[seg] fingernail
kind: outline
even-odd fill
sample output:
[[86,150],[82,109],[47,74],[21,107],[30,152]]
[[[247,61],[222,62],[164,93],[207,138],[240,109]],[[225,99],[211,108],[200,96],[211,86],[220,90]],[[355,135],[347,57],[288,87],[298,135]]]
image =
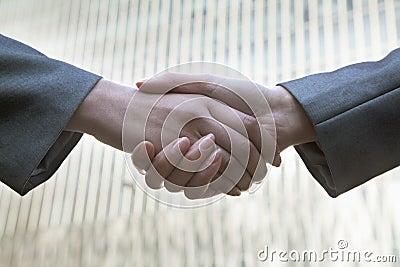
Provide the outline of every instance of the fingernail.
[[282,162],[281,158],[279,155],[277,167],[281,167],[280,166]]
[[218,148],[216,152],[214,154],[214,158],[212,163],[214,163],[212,164],[216,163],[222,159],[221,153],[220,152],[220,148]]
[[182,137],[178,140],[177,144],[174,145],[177,146],[180,148],[181,151],[185,146],[189,146],[190,144],[190,142],[188,138],[186,137]]
[[144,78],[140,80],[135,82],[135,85],[139,88],[150,78]]
[[208,134],[208,135],[204,137],[204,138],[201,142],[199,146],[200,148],[200,150],[206,150],[213,146],[214,144],[214,135],[212,134]]
[[272,165],[276,167],[280,167],[282,160],[281,162],[281,158],[279,154],[277,157],[276,155],[273,161],[273,164]]

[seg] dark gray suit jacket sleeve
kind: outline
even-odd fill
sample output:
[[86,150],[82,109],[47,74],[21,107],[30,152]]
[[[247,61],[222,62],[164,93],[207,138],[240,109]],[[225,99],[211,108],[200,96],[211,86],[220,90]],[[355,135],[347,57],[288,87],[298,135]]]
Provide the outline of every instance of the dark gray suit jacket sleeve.
[[311,143],[300,145],[295,147],[311,173],[324,188],[330,196],[335,197],[365,182],[374,177],[400,165],[400,48],[391,52],[387,57],[377,62],[367,62],[348,66],[333,72],[313,75],[280,84],[293,94],[303,107],[314,125],[318,138],[318,143]]
[[77,68],[71,65],[49,58],[32,48],[0,34],[0,180],[17,192],[22,195],[26,194],[31,189],[47,180],[52,175],[79,140],[82,134],[63,131],[70,118],[88,93],[101,77]]

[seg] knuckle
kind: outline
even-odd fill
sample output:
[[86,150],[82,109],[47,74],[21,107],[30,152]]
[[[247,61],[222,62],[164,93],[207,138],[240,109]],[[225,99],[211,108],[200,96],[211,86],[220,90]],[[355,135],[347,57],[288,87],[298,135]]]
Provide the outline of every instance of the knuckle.
[[201,193],[199,189],[193,188],[186,188],[184,191],[184,193],[185,197],[191,200],[197,199],[201,197]]
[[174,183],[167,180],[165,180],[164,183],[164,185],[167,191],[172,192],[180,192],[182,190],[181,186],[174,184]]
[[220,179],[215,183],[214,188],[215,189],[220,192],[225,194],[232,190],[232,189],[234,186],[229,180],[228,178],[224,177],[221,178],[223,179]]
[[266,164],[263,162],[259,162],[253,176],[253,180],[259,182],[257,181],[261,181],[266,177],[268,170]]
[[208,79],[208,82],[205,82],[205,94],[210,97],[213,97],[220,86],[217,82],[216,83],[212,77]]
[[258,130],[258,124],[257,119],[253,117],[248,115],[244,115],[243,119],[243,123],[245,127],[248,131],[249,132],[254,132]]
[[242,178],[237,185],[241,191],[246,191],[250,188],[251,180],[252,179],[248,179]]
[[168,80],[172,80],[173,76],[173,74],[169,72],[164,72],[166,73],[162,73],[159,77],[162,79]]
[[145,182],[149,188],[150,187],[152,189],[160,189],[161,187],[162,181],[157,175],[152,172],[147,172],[145,178]]

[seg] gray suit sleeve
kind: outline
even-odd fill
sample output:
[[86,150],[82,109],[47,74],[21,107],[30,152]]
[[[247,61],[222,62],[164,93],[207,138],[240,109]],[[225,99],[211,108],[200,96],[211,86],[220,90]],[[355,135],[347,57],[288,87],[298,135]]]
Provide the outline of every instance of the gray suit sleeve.
[[299,79],[280,84],[290,91],[303,107],[314,126],[318,137],[318,142],[299,145],[295,148],[311,173],[324,188],[330,196],[335,197],[369,180],[374,177],[400,165],[400,49],[396,49],[383,59],[376,62],[367,62],[351,65],[332,72],[312,75]]
[[0,34],[0,180],[22,196],[38,185],[49,179],[79,140],[83,134],[63,131],[66,125],[79,105],[101,77],[77,68],[66,63],[51,59],[34,49]]

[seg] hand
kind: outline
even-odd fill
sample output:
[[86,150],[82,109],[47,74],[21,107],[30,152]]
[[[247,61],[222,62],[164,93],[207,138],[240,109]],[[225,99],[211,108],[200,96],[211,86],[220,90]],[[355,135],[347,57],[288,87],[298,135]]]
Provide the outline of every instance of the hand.
[[[204,94],[204,86],[208,92],[218,89],[226,88],[222,86],[219,88],[216,82],[215,76],[205,75],[206,76],[194,75],[168,74],[152,79],[146,83],[146,86],[142,86],[143,82],[137,84],[141,91],[144,91],[152,93],[165,93],[166,89],[170,88],[174,88],[174,92],[181,90],[181,92],[188,93],[196,92]],[[247,106],[245,102],[229,90],[219,91],[220,94],[218,99],[248,114],[254,115],[251,109]],[[242,91],[249,88],[249,84],[244,81],[238,80],[232,80],[224,79],[223,83],[226,87],[228,81],[229,87],[236,87],[236,90]],[[271,131],[274,131],[274,126],[267,114],[264,119],[265,124],[264,127]],[[253,111],[259,114],[265,114],[268,107],[262,106],[257,108]],[[277,149],[272,165],[279,166],[280,162],[280,157]],[[135,164],[135,161],[141,161],[141,157],[146,154],[144,152],[133,156],[132,159],[135,165],[141,165],[139,164]],[[241,179],[242,185],[238,184],[238,188],[244,191],[248,189],[251,183],[246,183],[243,185],[243,179]],[[253,133],[258,133],[258,127],[253,127],[250,132]],[[257,94],[252,94],[247,100],[252,98],[259,97]],[[166,161],[162,165],[169,164],[165,157],[160,157]],[[149,160],[153,160],[154,152],[149,156]],[[186,84],[183,86],[176,86],[184,83]],[[253,101],[253,103],[260,103],[260,101]],[[275,144],[274,140],[268,142]],[[261,140],[257,140],[258,146]],[[151,142],[146,144],[150,146]],[[254,87],[254,83],[250,85]],[[265,105],[265,101],[261,103]],[[149,162],[146,166],[150,166]],[[269,135],[272,136],[274,132]],[[159,155],[156,156],[160,159]],[[142,169],[146,170],[148,169],[144,168]],[[211,81],[212,83],[206,82]]]
[[[148,117],[142,114],[143,109],[149,109],[154,103],[151,95],[139,92],[130,87],[121,85],[105,80],[101,80],[85,99],[69,122],[66,130],[83,132],[91,134],[101,141],[117,148],[131,152],[136,145],[143,141],[144,137],[154,145],[155,154],[159,154],[161,150],[161,129],[170,111],[175,109],[176,118],[170,123],[178,125],[193,116],[201,116],[186,124],[179,133],[179,136],[187,136],[193,145],[202,137],[212,132],[215,136],[216,142],[221,149],[221,163],[219,173],[226,171],[221,179],[212,178],[220,183],[212,183],[215,188],[208,188],[219,193],[226,193],[231,191],[239,179],[243,189],[251,183],[252,177],[260,179],[265,176],[266,170],[265,162],[260,156],[258,148],[254,143],[260,138],[253,133],[249,138],[256,141],[250,142],[245,136],[250,126],[254,128],[255,120],[245,114],[229,109],[224,105],[204,96],[184,95],[166,95],[161,97],[159,102],[155,104]],[[135,96],[133,106],[135,115],[127,121],[129,126],[128,144],[124,146],[121,138],[123,119],[130,100],[133,95]],[[236,144],[240,145],[241,151],[249,150],[250,161],[244,161],[241,157],[234,154],[229,162],[229,156]],[[196,98],[199,102],[194,111],[191,106],[178,106],[182,103]],[[246,128],[242,129],[238,128],[238,120],[245,123]],[[166,135],[168,143],[172,142],[175,137]],[[145,128],[145,137],[139,133]],[[217,160],[213,162],[218,164],[218,155],[214,155]],[[168,133],[170,129],[166,127],[165,131]],[[232,138],[232,145],[228,137]],[[210,192],[205,192],[206,197]],[[177,162],[171,162],[176,166]],[[224,127],[226,123],[229,127]]]
[[[205,75],[193,75],[169,73],[153,78],[150,81],[142,81],[135,83],[141,91],[151,93],[160,93],[165,91],[165,88],[174,88],[169,92],[172,93],[201,94],[220,101],[246,114],[254,116],[254,110],[257,112],[270,108],[276,128],[277,150],[277,154],[285,149],[290,146],[300,144],[316,141],[317,139],[315,131],[311,122],[307,116],[304,110],[294,97],[284,88],[280,86],[266,87],[260,84],[256,84],[258,88],[262,93],[269,104],[269,107],[253,107],[253,112],[238,95],[244,95],[248,92],[250,88],[254,88],[252,83],[245,80],[231,79],[207,74]],[[277,155],[274,160],[273,165],[277,167],[280,163],[280,159]],[[271,130],[270,125],[263,125]],[[147,86],[141,87],[146,82]]]
[[[160,188],[163,182],[168,191],[175,192],[183,190],[185,196],[189,199],[197,199],[210,197],[220,193],[208,187],[214,178],[216,178],[222,162],[222,157],[220,151],[213,152],[211,148],[215,139],[213,135],[209,134],[199,140],[191,146],[189,140],[185,137],[177,139],[164,148],[160,153],[155,156],[154,147],[152,143],[145,141],[136,146],[131,156],[134,166],[145,175],[146,184],[153,189]],[[214,160],[210,163],[208,167],[201,171],[194,173],[190,172],[186,172],[177,168],[168,161],[166,154],[174,155],[178,155],[181,151],[188,160],[196,160],[202,156],[206,158],[212,157],[212,153],[215,153]],[[242,193],[239,188],[235,186],[228,194],[234,196],[238,196]],[[147,154],[150,157],[143,157]]]
[[[246,134],[251,133],[249,138],[259,145],[261,137],[257,135],[261,133],[255,119],[247,115],[232,109],[212,99],[197,95],[171,94],[162,96],[137,92],[133,99],[132,110],[128,109],[124,127],[133,133],[143,132],[144,136],[129,134],[125,140],[124,149],[129,152],[142,140],[147,140],[154,144],[156,153],[160,152],[162,147],[161,140],[161,128],[167,141],[164,145],[170,143],[177,136],[187,136],[192,143],[211,132],[215,135],[216,143],[221,147],[222,163],[219,175],[222,175],[222,179],[213,179],[213,183],[209,188],[219,193],[228,193],[236,184],[241,190],[245,190],[250,186],[252,179],[260,181],[266,175],[266,161],[260,157],[259,148],[247,139]],[[166,157],[172,164],[180,169],[186,165],[181,163],[183,158],[170,153],[170,157]],[[166,189],[173,192],[182,190],[185,183],[177,183],[173,184],[165,183]],[[153,171],[151,176],[153,181],[162,181],[165,176]],[[184,177],[184,172],[177,172],[176,178]],[[195,172],[199,170],[197,166],[186,172]],[[159,188],[162,184],[152,188]],[[230,158],[229,152],[234,156]]]
[[[244,90],[249,91],[250,88],[254,88],[254,84],[249,84],[249,81],[233,79],[229,79],[211,75],[195,75],[173,74],[168,74],[159,76],[146,82],[147,86],[142,87],[144,81],[138,82],[137,85],[141,91],[152,93],[164,93],[166,89],[173,88],[170,93],[187,93],[202,94],[223,102],[232,107],[241,111],[246,114],[254,116],[258,113],[264,114],[263,109],[270,108],[276,126],[277,142],[277,146],[276,155],[272,164],[279,167],[280,161],[279,152],[292,145],[316,141],[316,134],[311,122],[308,118],[300,104],[296,100],[286,89],[280,86],[269,87],[265,87],[259,84],[257,86],[269,103],[269,107],[252,107],[253,111],[237,94],[241,95],[245,94]],[[268,125],[263,125],[268,129],[272,129],[266,120]],[[136,159],[140,159],[139,155]],[[229,88],[234,90],[226,89]]]

